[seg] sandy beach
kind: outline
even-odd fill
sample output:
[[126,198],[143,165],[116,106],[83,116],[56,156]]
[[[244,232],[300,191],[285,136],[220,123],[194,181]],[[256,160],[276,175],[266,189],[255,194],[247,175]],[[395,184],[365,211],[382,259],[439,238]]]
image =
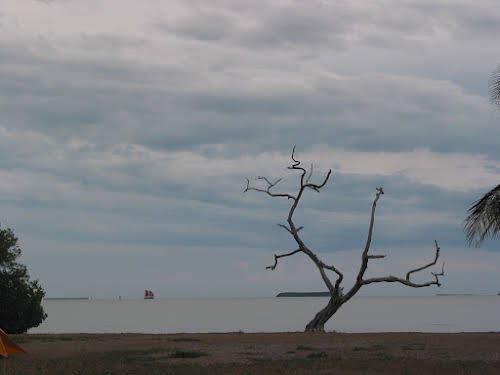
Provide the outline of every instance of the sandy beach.
[[271,333],[251,334],[237,332],[216,334],[69,334],[11,335],[13,339],[27,350],[28,354],[12,356],[2,362],[6,374],[26,375],[45,374],[109,374],[348,374],[500,374],[500,333],[460,333],[456,334],[432,333],[382,333],[356,334],[334,333],[320,334],[298,333]]

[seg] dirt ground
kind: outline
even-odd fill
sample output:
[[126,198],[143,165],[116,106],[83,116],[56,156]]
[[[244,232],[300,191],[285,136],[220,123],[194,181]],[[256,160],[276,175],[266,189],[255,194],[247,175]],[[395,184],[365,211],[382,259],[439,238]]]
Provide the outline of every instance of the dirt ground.
[[301,333],[266,333],[258,334],[236,333],[218,334],[79,334],[57,335],[16,335],[10,336],[27,351],[27,355],[14,355],[0,362],[0,375],[3,364],[5,374],[27,375],[42,374],[149,374],[358,374],[500,374],[500,333],[469,333],[447,334],[415,333],[374,333],[356,334],[334,333],[319,334]]

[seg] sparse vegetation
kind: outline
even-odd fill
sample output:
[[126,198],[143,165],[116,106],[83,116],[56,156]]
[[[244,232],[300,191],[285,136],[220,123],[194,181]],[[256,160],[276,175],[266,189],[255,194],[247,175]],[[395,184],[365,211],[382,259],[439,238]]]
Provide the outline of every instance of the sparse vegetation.
[[376,344],[375,344],[370,347],[363,347],[357,346],[353,348],[353,351],[375,351],[382,350],[386,347],[384,345]]
[[300,345],[298,346],[297,346],[296,350],[309,351],[315,350],[315,348],[308,346]]
[[325,352],[314,352],[309,354],[308,354],[306,358],[310,359],[314,359],[327,358],[328,356],[329,355]]
[[197,358],[205,356],[208,356],[208,354],[204,352],[193,350],[175,350],[175,351],[171,353],[169,357],[172,358]]
[[41,342],[56,342],[61,341],[65,342],[74,341],[88,341],[88,336],[66,335],[26,335],[18,338],[16,340],[17,343]]
[[411,350],[424,350],[426,346],[425,344],[421,344],[415,343],[417,344],[405,345],[401,347],[404,350],[410,351]]
[[194,338],[176,338],[172,339],[172,341],[177,342],[197,342],[201,341],[201,340]]
[[[295,334],[222,334],[186,335],[190,341],[173,341],[177,336],[161,335],[13,335],[14,341],[21,342],[29,354],[12,356],[3,362],[6,374],[25,375],[181,375],[195,374],[242,375],[295,374],[364,374],[368,375],[397,374],[419,375],[428,373],[441,375],[472,374],[497,375],[500,364],[497,354],[500,350],[500,336],[494,333],[472,334],[328,334],[320,335],[299,333]],[[306,341],[308,346],[299,344]]]

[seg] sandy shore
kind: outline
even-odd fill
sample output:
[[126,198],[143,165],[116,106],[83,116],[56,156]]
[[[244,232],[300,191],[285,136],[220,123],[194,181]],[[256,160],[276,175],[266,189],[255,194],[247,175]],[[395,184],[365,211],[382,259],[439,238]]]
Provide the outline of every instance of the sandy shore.
[[460,333],[456,334],[400,333],[350,334],[339,333],[317,334],[295,333],[269,333],[263,334],[227,333],[223,334],[83,334],[53,335],[13,335],[13,339],[26,349],[29,354],[13,356],[4,362],[8,374],[157,374],[269,374],[273,373],[322,374],[386,374],[390,373],[413,374],[431,373],[442,374],[500,374],[500,333]]

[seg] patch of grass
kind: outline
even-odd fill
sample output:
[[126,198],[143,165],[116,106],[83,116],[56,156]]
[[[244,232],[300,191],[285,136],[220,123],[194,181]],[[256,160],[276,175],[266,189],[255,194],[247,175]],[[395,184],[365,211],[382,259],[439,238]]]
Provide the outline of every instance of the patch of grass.
[[197,358],[205,356],[208,356],[209,354],[205,352],[190,350],[181,350],[177,349],[171,353],[169,357],[172,358]]
[[117,350],[105,352],[94,354],[96,357],[102,360],[121,361],[143,361],[153,359],[152,355],[166,353],[168,349],[157,347],[152,348],[143,350]]
[[391,355],[387,354],[384,352],[379,352],[376,354],[379,359],[386,360],[391,360],[393,357]]
[[388,354],[384,352],[378,352],[377,354],[377,358],[380,359],[384,360],[389,361],[393,358],[393,356]]
[[356,346],[351,350],[354,351],[377,351],[385,349],[385,345],[375,344],[370,347],[364,347]]
[[172,341],[177,342],[198,342],[202,341],[200,339],[192,338],[176,338],[172,339]]
[[407,351],[416,350],[425,350],[426,345],[424,344],[414,344],[410,345],[405,345],[401,347],[404,350],[409,350]]
[[255,362],[260,363],[269,363],[273,362],[273,359],[271,358],[263,357],[261,358],[255,358],[251,359]]
[[352,350],[353,351],[364,351],[369,349],[365,347],[364,347],[355,346]]
[[309,351],[316,350],[315,348],[307,346],[301,345],[300,345],[296,347],[296,351],[297,350]]
[[314,359],[327,358],[328,356],[329,355],[325,352],[314,352],[307,355],[306,358],[310,359]]

